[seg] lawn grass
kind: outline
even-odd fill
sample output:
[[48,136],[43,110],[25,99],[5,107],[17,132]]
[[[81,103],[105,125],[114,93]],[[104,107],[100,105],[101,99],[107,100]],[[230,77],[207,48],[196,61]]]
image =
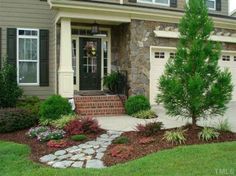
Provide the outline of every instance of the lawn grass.
[[223,143],[203,145],[199,145],[184,147],[179,147],[171,150],[167,150],[152,154],[143,158],[123,164],[100,170],[88,169],[54,169],[34,163],[28,159],[30,151],[29,147],[23,145],[7,142],[0,141],[0,175],[3,176],[146,176],[154,176],[158,175],[165,176],[169,175],[172,176],[183,176],[187,175],[191,176],[196,175],[207,175],[205,176],[217,175],[216,169],[224,169],[224,171],[228,171],[231,175],[236,174],[236,142]]

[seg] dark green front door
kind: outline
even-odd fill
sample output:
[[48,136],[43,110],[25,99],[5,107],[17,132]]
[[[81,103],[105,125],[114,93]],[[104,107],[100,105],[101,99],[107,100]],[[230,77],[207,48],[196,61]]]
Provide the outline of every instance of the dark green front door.
[[93,38],[85,38],[81,37],[79,42],[80,52],[80,90],[101,90],[101,39]]

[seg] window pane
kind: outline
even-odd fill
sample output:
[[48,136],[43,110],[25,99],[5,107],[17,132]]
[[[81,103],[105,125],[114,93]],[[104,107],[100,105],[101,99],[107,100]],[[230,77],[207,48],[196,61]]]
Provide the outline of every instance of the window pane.
[[104,64],[104,75],[107,75],[108,71],[107,66],[108,68],[108,43],[106,40],[103,44],[103,50]]
[[215,2],[211,0],[208,0],[207,3],[207,7],[210,8],[214,9],[215,7]]
[[19,35],[33,36],[37,36],[38,35],[38,31],[34,30],[19,30]]
[[32,39],[20,38],[19,41],[19,60],[37,60],[37,39]]
[[168,1],[170,0],[155,0],[156,3],[167,4],[168,4]]
[[74,86],[76,83],[76,78],[77,72],[76,67],[77,55],[77,51],[76,40],[72,40],[72,66],[74,73]]
[[37,63],[27,62],[19,62],[19,83],[37,83]]
[[140,1],[147,2],[153,2],[153,0],[142,0]]

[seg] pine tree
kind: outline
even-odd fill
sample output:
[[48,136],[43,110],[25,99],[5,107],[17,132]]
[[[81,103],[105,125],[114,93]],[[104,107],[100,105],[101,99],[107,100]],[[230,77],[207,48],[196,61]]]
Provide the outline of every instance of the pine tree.
[[177,117],[181,117],[189,119],[192,119],[192,127],[195,128],[198,120],[201,118],[206,118],[224,114],[227,108],[227,104],[231,100],[232,96],[233,87],[231,79],[232,79],[231,73],[227,70],[222,71],[218,65],[218,63],[221,53],[221,45],[218,43],[210,40],[210,36],[214,28],[213,21],[208,15],[208,10],[205,3],[205,0],[190,0],[188,5],[185,8],[186,11],[184,16],[181,20],[179,25],[180,39],[177,48],[176,57],[172,59],[170,58],[165,67],[165,71],[159,81],[159,86],[160,94],[158,94],[157,99],[158,103],[163,103],[168,115]]

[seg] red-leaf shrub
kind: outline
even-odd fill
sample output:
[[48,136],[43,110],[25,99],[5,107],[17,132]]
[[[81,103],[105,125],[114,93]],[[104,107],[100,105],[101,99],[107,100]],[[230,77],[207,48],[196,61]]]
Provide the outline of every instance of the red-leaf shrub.
[[155,139],[151,137],[144,137],[140,139],[139,140],[139,144],[149,144],[155,141]]
[[73,120],[66,125],[64,129],[68,134],[72,135],[83,134],[82,125],[81,121],[77,119],[75,120]]
[[122,145],[118,145],[116,146],[115,147],[111,149],[110,154],[112,157],[116,157],[122,159],[126,159],[130,156],[134,149],[132,148],[134,147]]
[[72,135],[85,134],[92,133],[96,133],[101,131],[101,129],[99,125],[97,120],[90,117],[86,117],[79,120],[78,119],[74,120],[72,120],[67,126],[66,124],[65,130],[68,134]]
[[72,144],[68,141],[62,140],[50,140],[47,144],[48,147],[53,148],[64,148],[69,146]]
[[152,123],[148,123],[145,125],[139,124],[136,126],[136,130],[142,135],[146,136],[150,136],[155,134],[160,131],[163,127],[163,123],[161,122],[150,122]]
[[82,129],[84,133],[96,133],[100,131],[101,131],[101,129],[99,125],[97,120],[93,118],[89,117],[86,117],[81,119]]

